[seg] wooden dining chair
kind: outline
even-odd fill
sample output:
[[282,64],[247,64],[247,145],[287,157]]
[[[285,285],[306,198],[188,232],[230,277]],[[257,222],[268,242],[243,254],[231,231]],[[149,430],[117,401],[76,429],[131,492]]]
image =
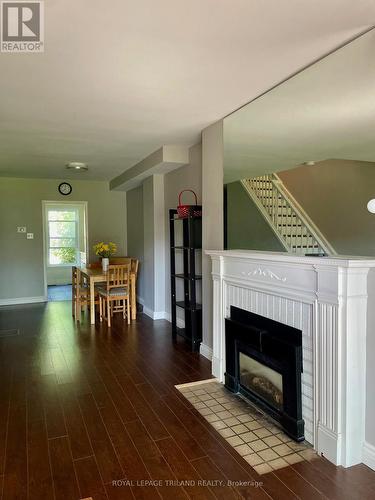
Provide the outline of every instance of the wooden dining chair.
[[100,321],[107,320],[108,327],[111,327],[111,317],[116,312],[122,312],[124,320],[127,316],[127,323],[130,324],[130,270],[131,264],[120,264],[118,265],[109,265],[107,276],[106,286],[98,286],[99,299]]
[[81,273],[79,268],[75,266],[72,266],[72,315],[76,321],[80,321],[81,314],[83,306],[89,306],[89,288],[82,283]]
[[109,265],[131,264],[131,258],[129,257],[115,256],[117,257],[111,257],[109,263],[111,264]]

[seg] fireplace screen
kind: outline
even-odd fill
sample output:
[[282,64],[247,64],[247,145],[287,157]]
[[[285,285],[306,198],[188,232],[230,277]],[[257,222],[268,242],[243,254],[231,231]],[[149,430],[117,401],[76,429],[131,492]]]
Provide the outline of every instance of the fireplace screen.
[[283,392],[282,375],[269,367],[240,352],[239,354],[240,384],[262,398],[272,406],[280,410],[283,408]]

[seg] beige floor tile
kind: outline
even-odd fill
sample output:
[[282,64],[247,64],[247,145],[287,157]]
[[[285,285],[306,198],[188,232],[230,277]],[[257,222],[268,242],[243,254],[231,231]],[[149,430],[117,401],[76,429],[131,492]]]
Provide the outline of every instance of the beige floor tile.
[[194,403],[194,407],[199,410],[203,408],[207,408],[208,407],[204,404],[206,403],[200,402],[198,403]]
[[279,458],[278,456],[272,449],[268,448],[266,449],[258,452],[259,456],[266,462],[270,462],[272,460]]
[[255,429],[260,429],[262,426],[255,420],[251,422],[249,422],[245,424],[248,429],[252,431],[257,430]]
[[214,413],[207,407],[205,408],[200,409],[200,413],[204,416],[206,416]]
[[214,399],[207,401],[206,406],[210,408],[215,407],[213,406],[217,406],[217,401]]
[[291,442],[287,444],[289,445],[288,446],[295,451],[302,451],[306,449],[307,449],[307,445],[302,442],[303,443]]
[[227,442],[233,446],[237,446],[242,445],[244,444],[243,440],[238,436],[237,435],[230,437],[226,438]]
[[232,415],[237,416],[242,414],[243,413],[243,409],[234,408],[229,410],[232,414]]
[[225,422],[227,426],[233,426],[241,423],[237,418],[233,417],[226,419],[223,421]]
[[214,404],[216,405],[210,406],[210,408],[213,412],[218,413],[222,411],[226,411],[225,410],[223,406],[219,404]]
[[222,403],[222,405],[225,409],[229,411],[233,409],[234,407],[232,403],[230,402],[226,403]]
[[247,444],[243,444],[241,445],[235,447],[235,448],[238,453],[242,456],[248,455],[252,453],[253,451]]
[[219,429],[223,429],[227,427],[225,423],[223,421],[219,420],[218,421],[212,422],[212,426],[216,429],[218,430]]
[[191,398],[186,398],[192,403],[198,403],[200,400],[199,401],[198,397],[189,397]]
[[205,393],[205,391],[201,389],[197,389],[193,391],[194,394],[199,395],[204,395]]
[[248,432],[241,434],[241,438],[247,443],[250,443],[256,440],[258,440],[258,438],[253,432],[249,431]]
[[276,434],[280,433],[280,428],[272,424],[271,424],[267,426],[268,430],[269,430],[274,434]]
[[217,421],[221,422],[221,421],[217,415],[215,414],[209,414],[211,415],[206,415],[205,418],[208,422],[213,423]]
[[299,454],[295,453],[292,454],[284,457],[283,458],[290,464],[294,464],[300,462],[304,460]]
[[316,452],[312,449],[309,448],[305,450],[300,452],[299,451],[299,455],[306,460],[309,461],[314,459],[318,457],[317,456]]
[[273,470],[268,464],[264,463],[263,464],[257,465],[256,465],[253,467],[256,472],[261,475],[271,472]]
[[248,414],[242,414],[237,416],[238,420],[242,423],[246,423],[250,422],[254,420],[252,416]]
[[221,404],[222,403],[228,403],[228,398],[223,396],[219,397],[216,397],[216,401]]
[[274,447],[275,446],[280,445],[283,443],[275,436],[271,436],[263,438],[264,442],[270,447]]
[[258,439],[259,440],[253,441],[248,443],[250,447],[255,451],[253,452],[258,452],[262,450],[268,449],[268,447],[263,441]]
[[293,451],[289,446],[285,444],[283,444],[276,446],[272,447],[272,448],[278,455],[283,456],[291,454]]
[[280,469],[289,465],[283,458],[280,458],[267,462],[269,466],[270,466],[275,470]]
[[289,442],[287,441],[290,441],[290,439],[287,435],[282,432],[281,432],[277,434],[276,433],[276,438],[277,436],[279,440],[280,439],[283,443]]
[[239,446],[244,443],[240,437],[241,436],[232,436],[228,438],[226,438],[226,439],[230,445],[235,446]]
[[212,399],[211,396],[210,396],[206,394],[205,395],[199,396],[199,400],[204,401],[202,402],[208,401]]
[[253,466],[261,464],[263,461],[263,460],[260,456],[255,453],[242,457],[252,466]]
[[247,432],[248,430],[246,426],[242,424],[240,424],[238,425],[232,426],[231,429],[237,434],[239,434]]
[[228,437],[235,436],[235,434],[230,428],[226,428],[224,429],[220,429],[219,432],[222,436],[226,438]]
[[254,432],[259,438],[263,438],[271,435],[270,431],[264,428],[262,428],[254,430]]
[[231,418],[232,416],[230,412],[228,411],[221,411],[223,412],[218,412],[217,415],[220,419],[225,420],[223,419]]

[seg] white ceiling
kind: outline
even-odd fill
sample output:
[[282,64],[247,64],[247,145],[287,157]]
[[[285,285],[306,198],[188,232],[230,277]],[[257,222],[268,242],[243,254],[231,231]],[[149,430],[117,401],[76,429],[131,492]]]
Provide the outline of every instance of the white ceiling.
[[[202,129],[250,100],[283,79],[375,23],[375,2],[363,0],[262,0],[132,0],[112,0],[108,2],[93,0],[47,0],[45,4],[45,54],[0,54],[0,175],[32,177],[111,179],[164,144],[192,144],[198,140]],[[67,161],[85,161],[91,166],[88,173],[73,173],[63,170]]]

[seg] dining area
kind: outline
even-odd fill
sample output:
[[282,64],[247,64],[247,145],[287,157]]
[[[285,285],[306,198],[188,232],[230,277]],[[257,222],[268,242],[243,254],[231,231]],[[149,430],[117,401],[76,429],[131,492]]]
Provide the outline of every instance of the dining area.
[[132,320],[136,320],[137,315],[136,288],[139,263],[138,259],[126,256],[114,256],[117,250],[116,244],[110,242],[106,244],[102,242],[94,245],[95,254],[101,259],[90,263],[83,263],[79,266],[72,266],[72,316],[76,322],[81,322],[83,311],[88,311],[91,325],[95,324],[98,318],[100,323],[105,322],[111,327],[114,314],[118,313],[122,315],[123,320],[130,324]]

